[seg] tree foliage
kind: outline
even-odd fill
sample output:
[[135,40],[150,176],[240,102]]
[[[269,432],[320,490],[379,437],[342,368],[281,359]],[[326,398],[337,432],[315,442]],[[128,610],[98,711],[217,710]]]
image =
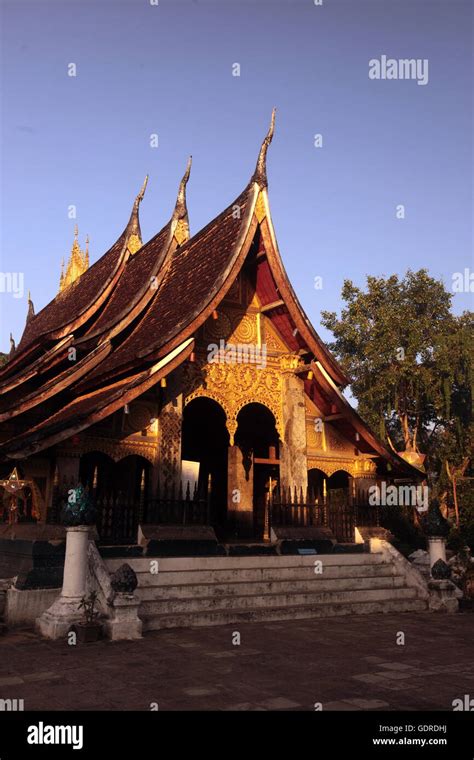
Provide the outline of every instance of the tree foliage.
[[322,312],[322,324],[334,333],[334,341],[329,347],[335,352],[348,375],[352,378],[351,390],[358,403],[360,413],[379,434],[382,439],[389,439],[398,451],[421,451],[436,460],[438,472],[445,459],[457,462],[470,453],[472,440],[473,314],[468,311],[458,317],[451,312],[451,296],[442,282],[431,277],[425,268],[416,272],[408,271],[402,280],[396,274],[387,278],[368,276],[366,290],[360,289],[347,279],[343,285],[342,298],[345,303],[339,318],[335,312]]

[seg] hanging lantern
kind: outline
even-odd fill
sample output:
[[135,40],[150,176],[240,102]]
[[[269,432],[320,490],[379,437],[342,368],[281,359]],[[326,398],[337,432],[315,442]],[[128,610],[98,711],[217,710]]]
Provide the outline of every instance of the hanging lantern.
[[160,382],[160,386],[163,388],[166,388],[167,386],[167,382],[165,377],[163,377]]
[[310,380],[312,380],[314,376],[314,374],[312,370],[310,370],[307,375],[307,379]]
[[195,356],[195,352],[193,350],[190,355],[190,362],[194,363],[196,358]]
[[212,318],[215,320],[219,319],[218,318],[218,314],[217,310],[213,310],[212,314]]
[[355,435],[355,440],[358,441],[360,440],[360,436],[358,432],[356,432]]

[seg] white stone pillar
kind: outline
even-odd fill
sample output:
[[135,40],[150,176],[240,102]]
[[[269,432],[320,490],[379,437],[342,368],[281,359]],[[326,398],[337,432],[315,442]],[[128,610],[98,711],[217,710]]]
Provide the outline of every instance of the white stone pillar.
[[88,557],[89,526],[83,526],[66,527],[66,548],[64,568],[63,586],[61,594],[51,607],[47,610],[37,619],[36,624],[39,631],[44,637],[52,639],[63,638],[67,634],[72,623],[77,622],[82,619],[82,611],[78,609],[80,602],[86,592]]
[[89,526],[66,527],[66,552],[62,593],[62,597],[81,600],[85,593],[86,588],[87,568],[87,560],[89,533]]
[[446,562],[446,550],[445,546],[446,542],[444,537],[434,536],[429,536],[428,539],[429,552],[430,566],[430,570],[436,562],[440,559],[444,562]]

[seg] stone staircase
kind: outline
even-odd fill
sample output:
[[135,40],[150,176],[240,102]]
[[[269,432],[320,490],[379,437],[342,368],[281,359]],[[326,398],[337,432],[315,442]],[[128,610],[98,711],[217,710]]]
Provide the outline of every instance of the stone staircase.
[[[423,611],[427,609],[427,603],[420,591],[401,570],[399,566],[381,553],[350,553],[306,556],[272,556],[224,557],[107,559],[106,567],[112,573],[126,560],[138,575],[139,614],[145,631],[167,628],[219,625],[244,621],[273,621],[383,612]],[[322,573],[315,572],[315,562],[322,562]]]

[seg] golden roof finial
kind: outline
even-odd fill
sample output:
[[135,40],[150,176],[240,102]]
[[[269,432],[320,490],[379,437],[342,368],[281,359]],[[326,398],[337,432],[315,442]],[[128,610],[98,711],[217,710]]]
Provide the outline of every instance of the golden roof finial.
[[142,187],[137,196],[136,200],[140,203],[144,196],[147,186],[149,177],[148,173],[145,177]]
[[9,358],[11,359],[15,353],[16,349],[15,341],[14,340],[11,331],[10,334],[10,347]]
[[192,162],[192,156],[189,156],[185,172],[182,178],[179,186],[175,208],[173,216],[176,218],[182,218],[187,217],[186,194],[186,187],[190,174]]
[[126,229],[127,239],[127,246],[130,252],[133,254],[141,248],[142,244],[141,232],[139,220],[139,206],[145,194],[149,176],[146,175],[142,186],[134,201],[130,218]]
[[185,172],[181,180],[178,190],[177,198],[172,219],[177,222],[174,231],[174,235],[178,247],[188,240],[190,236],[189,221],[186,200],[186,188],[190,174],[192,162],[192,155],[188,160]]
[[64,258],[62,261],[62,269],[60,279],[60,283],[59,292],[60,292],[70,285],[89,268],[89,259],[88,252],[84,254],[79,245],[78,238],[78,225],[76,224],[74,228],[74,239],[69,260],[65,272],[64,271]]
[[270,126],[261,146],[257,162],[256,168],[251,181],[257,183],[261,187],[267,187],[266,162],[266,158],[268,147],[272,140],[274,132],[276,108],[273,108],[271,118]]
[[29,289],[28,291],[28,309],[27,313],[26,322],[27,323],[35,316],[34,305],[31,299],[31,294]]
[[89,237],[90,236],[86,235],[86,239],[85,256],[85,260],[86,266],[88,269],[89,265]]

